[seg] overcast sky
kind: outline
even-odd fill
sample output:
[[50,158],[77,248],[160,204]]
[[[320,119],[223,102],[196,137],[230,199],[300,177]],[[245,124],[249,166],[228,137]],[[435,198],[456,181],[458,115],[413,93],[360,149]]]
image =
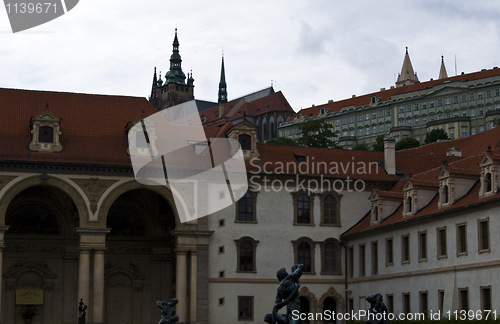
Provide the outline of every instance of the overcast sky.
[[216,101],[220,74],[221,54],[224,50],[229,100],[266,87],[274,80],[275,91],[281,90],[295,110],[325,103],[330,99],[339,100],[376,91],[383,87],[389,88],[400,71],[407,45],[415,71],[421,82],[438,77],[441,58],[443,54],[449,76],[455,75],[455,54],[458,72],[469,73],[500,65],[500,1],[335,1],[331,0],[317,1],[247,1],[81,0],[75,8],[60,18],[24,32],[12,34],[5,9],[0,8],[0,87],[90,93],[125,95],[147,97],[150,93],[154,66],[165,75],[169,67],[174,30],[177,25],[183,71],[187,74],[192,68],[197,99]]

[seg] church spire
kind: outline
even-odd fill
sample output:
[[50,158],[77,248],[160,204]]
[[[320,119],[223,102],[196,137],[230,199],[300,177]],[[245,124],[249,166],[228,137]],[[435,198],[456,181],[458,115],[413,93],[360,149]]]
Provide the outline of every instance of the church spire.
[[179,53],[179,43],[177,33],[177,27],[175,30],[175,35],[173,43],[173,49],[172,54],[170,58],[170,70],[166,73],[165,77],[166,79],[166,83],[174,83],[178,84],[185,85],[185,81],[186,77],[184,73],[182,72],[181,63],[182,62],[181,57]]
[[400,87],[417,83],[419,83],[419,81],[417,75],[414,71],[412,65],[408,52],[408,47],[406,47],[406,53],[404,59],[403,65],[400,73],[396,82],[396,87]]
[[221,74],[220,79],[219,85],[218,102],[219,104],[228,102],[227,101],[227,87],[225,77],[224,59],[224,55],[222,54]]
[[152,101],[156,99],[157,95],[157,89],[158,83],[157,79],[156,66],[154,69],[154,75],[153,80],[151,93],[150,97],[150,101]]
[[444,56],[441,56],[442,59],[441,64],[439,75],[438,79],[443,79],[448,78],[448,77],[444,62]]

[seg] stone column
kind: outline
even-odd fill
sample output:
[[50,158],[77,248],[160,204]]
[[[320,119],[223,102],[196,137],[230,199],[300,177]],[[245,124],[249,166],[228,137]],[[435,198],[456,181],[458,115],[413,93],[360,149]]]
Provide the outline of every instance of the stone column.
[[[78,280],[78,293],[77,300],[83,299],[84,303],[87,304],[89,303],[89,290],[90,268],[90,248],[80,247],[79,263]],[[79,305],[76,302],[75,305]]]
[[176,307],[176,313],[179,317],[179,323],[187,323],[187,260],[187,251],[181,251],[177,250],[176,253],[176,297],[179,301]]
[[191,263],[190,286],[190,323],[196,323],[197,307],[197,251],[192,249],[191,254]]
[[0,324],[2,321],[2,314],[5,312],[2,312],[2,293],[3,289],[4,289],[2,280],[3,276],[3,250],[5,246],[4,243],[4,232],[8,230],[9,226],[0,226]]
[[104,248],[100,249],[95,249],[94,256],[94,262],[93,285],[93,305],[92,309],[93,315],[93,323],[98,324],[102,324],[104,321],[104,263],[105,249]]

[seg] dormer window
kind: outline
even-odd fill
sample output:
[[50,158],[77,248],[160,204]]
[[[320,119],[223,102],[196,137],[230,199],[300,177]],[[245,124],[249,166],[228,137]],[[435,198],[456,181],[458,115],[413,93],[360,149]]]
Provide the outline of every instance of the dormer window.
[[483,182],[484,184],[485,192],[491,192],[492,190],[491,177],[491,173],[487,173],[485,177]]
[[379,221],[379,217],[378,206],[375,206],[373,210],[374,216],[373,214],[374,220],[374,222],[378,222]]
[[32,118],[31,123],[32,131],[31,129],[32,138],[29,147],[31,151],[46,152],[59,152],[62,150],[62,146],[60,142],[60,124],[62,119],[48,110],[48,103],[46,110],[42,113],[33,117]]
[[500,167],[500,159],[498,155],[491,152],[489,149],[488,152],[483,154],[478,164],[481,168],[480,179],[481,186],[479,194],[480,197],[485,197],[493,195],[498,192],[498,174]]
[[247,134],[241,134],[238,136],[238,140],[240,144],[242,150],[251,150],[252,148],[251,140],[251,136]]
[[128,123],[126,127],[126,131],[128,132],[128,137],[129,147],[127,151],[128,154],[136,156],[139,155],[152,156],[150,155],[156,156],[158,152],[156,145],[156,123],[149,118],[145,118],[144,110],[141,117],[135,120]]
[[406,209],[407,213],[412,213],[412,198],[411,196],[407,198],[406,203]]

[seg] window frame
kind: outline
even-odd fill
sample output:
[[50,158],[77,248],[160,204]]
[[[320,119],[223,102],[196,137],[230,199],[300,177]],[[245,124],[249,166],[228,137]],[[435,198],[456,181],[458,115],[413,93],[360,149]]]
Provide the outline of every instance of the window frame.
[[425,231],[419,231],[418,234],[418,261],[421,262],[427,262],[428,260],[428,249],[427,230],[423,230]]
[[378,275],[378,240],[376,240],[371,242],[371,267],[371,275]]
[[[358,245],[359,269],[358,267],[358,277],[361,278],[366,277],[366,245],[363,243]],[[364,251],[363,252],[363,253],[360,252]]]
[[240,201],[245,197],[243,197],[236,202],[235,206],[236,210],[235,215],[235,223],[258,224],[257,217],[257,211],[256,213],[258,191],[256,191],[249,187],[246,193],[245,194],[249,193],[253,195],[252,199],[253,201],[253,216],[251,221],[239,220],[240,213],[239,209],[240,205]]
[[[322,242],[320,242],[321,262],[321,268],[320,275],[342,275],[342,247],[339,241],[333,238],[329,238]],[[326,267],[326,260],[325,251],[326,253],[325,247],[329,244],[333,244],[336,248],[335,252],[336,254],[335,259],[336,257],[335,269],[332,271],[327,271]]]
[[[401,264],[409,264],[410,262],[411,251],[410,250],[410,234],[408,233],[406,234],[402,234],[401,237]],[[405,240],[407,244],[407,253],[405,253]]]
[[[254,296],[238,296],[238,310],[237,308],[238,314],[238,321],[253,321],[255,316],[254,315]],[[251,310],[251,318],[244,318],[240,317],[241,304],[241,300],[245,298],[246,300],[247,298],[250,300]]]
[[[308,192],[303,190],[299,190],[301,191],[292,192],[294,208],[294,216],[293,225],[296,226],[314,226],[314,198],[315,194],[311,193],[312,194],[308,194]],[[309,199],[309,216],[310,220],[309,223],[298,223],[298,200],[301,195],[306,195]]]
[[304,266],[303,274],[311,275],[315,275],[315,256],[316,246],[317,242],[314,241],[308,237],[302,237],[298,239],[293,241],[292,240],[292,244],[294,252],[294,264],[298,264],[299,262],[299,257],[298,252],[299,246],[301,243],[305,243],[309,244],[310,250],[310,261],[311,267],[310,271],[306,271],[306,269]]
[[484,306],[485,301],[484,300],[484,296],[483,291],[485,290],[489,290],[489,300],[490,308],[493,308],[491,307],[492,301],[492,292],[491,285],[487,285],[489,286],[480,286],[480,301],[481,309],[483,312],[487,310],[490,310],[491,312],[491,309],[486,309],[485,304]]
[[[235,240],[237,252],[237,260],[236,258],[237,263],[236,272],[239,273],[257,273],[257,269],[256,264],[257,266],[256,257],[256,252],[257,246],[259,241],[256,240],[249,236],[244,236],[239,239]],[[252,245],[252,258],[253,262],[251,271],[241,270],[241,259],[240,261],[241,256],[240,251],[241,253],[241,248],[240,248],[242,243],[247,241],[251,243]]]
[[[457,256],[468,255],[467,233],[467,224],[468,223],[465,222],[461,223],[457,223],[456,226],[456,254]],[[465,247],[465,251],[461,251],[461,246],[462,238],[461,240],[460,228],[463,227],[464,229],[464,239],[463,237]]]
[[[466,310],[464,311],[468,311],[470,308],[470,303],[469,288],[467,287],[463,287],[465,288],[458,288],[458,307],[459,311]],[[467,302],[466,309],[464,309],[464,307],[462,297],[462,293],[464,293],[465,291],[467,299],[466,304]]]
[[[478,234],[478,252],[479,254],[484,253],[489,253],[491,248],[490,239],[490,238],[489,217],[486,218],[477,220]],[[486,224],[486,235],[487,245],[486,249],[483,245],[484,241],[483,240],[483,233],[482,224]]]
[[[386,267],[389,266],[393,266],[394,264],[394,242],[393,237],[390,237],[385,239],[385,263]],[[389,257],[390,255],[390,259]]]
[[[335,191],[329,191],[318,194],[320,202],[320,222],[319,226],[336,227],[341,227],[341,220],[340,216],[341,206],[341,202],[342,194],[340,194]],[[325,200],[329,197],[333,197],[335,205],[335,214],[336,214],[334,223],[326,223],[325,220]]]
[[[446,226],[442,227],[436,229],[437,250],[437,259],[443,259],[447,258],[447,230]],[[441,254],[442,250],[442,239],[441,232],[445,233],[444,234],[444,248],[445,254]]]

